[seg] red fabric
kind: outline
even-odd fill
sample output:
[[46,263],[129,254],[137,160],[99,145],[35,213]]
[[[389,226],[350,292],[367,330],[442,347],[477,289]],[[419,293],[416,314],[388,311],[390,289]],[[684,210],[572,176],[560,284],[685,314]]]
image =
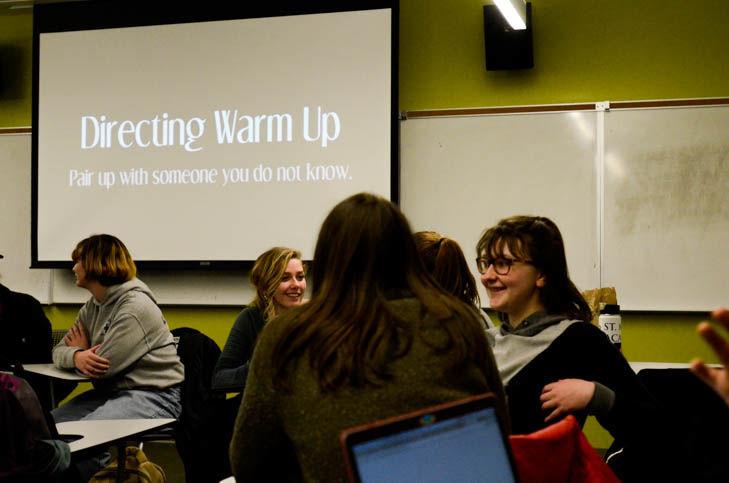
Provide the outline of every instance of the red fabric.
[[522,483],[596,483],[601,482],[610,483],[619,481],[612,471],[588,442],[575,418],[571,415],[560,421],[539,431],[525,435],[511,435],[509,439],[518,473]]

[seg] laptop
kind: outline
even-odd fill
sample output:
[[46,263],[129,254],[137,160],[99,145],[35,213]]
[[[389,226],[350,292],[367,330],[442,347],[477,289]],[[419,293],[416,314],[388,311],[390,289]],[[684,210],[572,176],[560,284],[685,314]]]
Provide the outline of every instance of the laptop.
[[431,407],[403,415],[344,430],[340,435],[340,443],[344,452],[345,463],[350,481],[360,483],[417,481],[421,483],[436,482],[518,482],[509,444],[495,406],[495,397],[490,393],[482,395]]

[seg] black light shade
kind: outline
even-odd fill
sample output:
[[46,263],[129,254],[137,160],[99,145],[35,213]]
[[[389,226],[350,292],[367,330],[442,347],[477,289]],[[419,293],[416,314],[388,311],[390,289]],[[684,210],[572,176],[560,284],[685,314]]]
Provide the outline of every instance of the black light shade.
[[509,25],[495,5],[483,5],[484,19],[485,58],[487,70],[509,70],[534,68],[531,11],[531,3],[527,2],[526,7],[526,30],[513,30]]

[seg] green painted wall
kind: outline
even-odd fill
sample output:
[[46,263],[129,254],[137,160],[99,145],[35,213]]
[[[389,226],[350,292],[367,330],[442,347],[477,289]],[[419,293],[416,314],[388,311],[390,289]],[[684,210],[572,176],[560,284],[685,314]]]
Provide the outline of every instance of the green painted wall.
[[26,127],[31,125],[32,77],[32,15],[24,13],[11,15],[7,14],[0,15],[0,128],[9,127]]
[[[729,3],[724,0],[695,0],[691,2],[672,0],[533,0],[535,69],[521,72],[487,72],[484,67],[482,0],[401,0],[400,43],[400,110],[583,102],[587,101],[727,97],[729,92]],[[642,361],[687,361],[696,355],[715,361],[694,333],[694,327],[701,315],[631,315],[624,318],[623,329],[624,351],[628,359]],[[31,122],[31,41],[32,15],[26,14],[0,15],[0,48],[14,47],[13,64],[3,66],[2,79],[11,79],[12,92],[0,94],[0,127],[30,126]],[[202,330],[222,346],[238,309],[232,308],[203,307],[163,307],[171,327],[188,326]],[[56,328],[67,327],[73,322],[78,306],[51,306],[46,310]],[[586,432],[595,446],[607,447],[610,437],[589,423]]]
[[486,72],[484,64],[482,4],[491,2],[471,0],[401,0],[400,110],[580,102],[586,101],[724,97],[729,95],[729,50],[729,2],[722,0],[697,0],[689,2],[674,0],[532,0],[535,69],[526,71]]

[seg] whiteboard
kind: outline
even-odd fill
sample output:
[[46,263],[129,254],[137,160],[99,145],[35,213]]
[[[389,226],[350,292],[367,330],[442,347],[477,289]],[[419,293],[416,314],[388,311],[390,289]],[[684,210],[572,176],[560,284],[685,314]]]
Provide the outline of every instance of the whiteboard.
[[[592,111],[569,112],[451,117],[415,118],[401,122],[401,207],[415,230],[434,230],[459,242],[468,260],[473,261],[476,257],[475,246],[483,231],[505,217],[518,214],[547,216],[559,226],[564,238],[571,278],[582,291],[599,285],[596,184],[596,113]],[[489,303],[482,286],[478,283],[483,306]],[[474,261],[471,265],[474,275],[478,278]]]
[[606,140],[605,169],[603,284],[616,287],[622,308],[649,310],[672,310],[705,311],[729,303],[729,106],[717,107],[692,107],[611,111],[605,115]]

